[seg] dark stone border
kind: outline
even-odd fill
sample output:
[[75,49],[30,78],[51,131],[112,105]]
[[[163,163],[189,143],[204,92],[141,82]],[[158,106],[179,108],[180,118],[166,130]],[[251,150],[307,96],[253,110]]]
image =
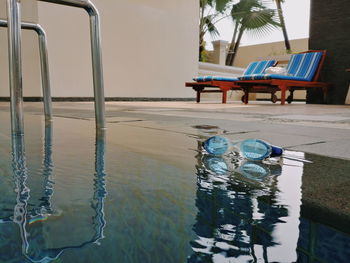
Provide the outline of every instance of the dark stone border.
[[[350,18],[349,14],[350,10],[349,0],[311,0],[310,30],[309,43],[309,49],[314,50],[327,50],[327,54],[321,75],[321,81],[329,82],[334,86],[328,90],[327,103],[330,104],[343,105],[345,101],[349,87],[350,79],[350,73],[345,71],[350,67],[350,54],[349,50],[350,42],[350,36],[349,32]],[[322,95],[316,90],[308,89],[307,99],[308,103],[322,103]]]
[[341,232],[346,233],[350,235],[350,217],[347,215],[343,214],[339,214],[324,207],[322,207],[317,204],[313,202],[309,202],[305,200],[302,200],[301,211],[301,216],[308,219],[331,227]]
[[[141,97],[107,97],[106,96],[105,101],[148,101],[152,102],[161,101],[195,101],[195,98],[163,98]],[[94,97],[54,97],[53,96],[52,101],[57,102],[87,102],[94,101]],[[26,102],[39,102],[43,101],[42,97],[25,97],[22,99]],[[11,98],[7,97],[0,97],[0,101],[3,102],[9,102]]]

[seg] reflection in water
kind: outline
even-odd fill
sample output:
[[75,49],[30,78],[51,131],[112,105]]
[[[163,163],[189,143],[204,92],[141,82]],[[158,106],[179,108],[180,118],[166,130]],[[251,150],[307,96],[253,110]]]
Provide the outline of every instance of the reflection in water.
[[47,219],[50,215],[54,214],[51,203],[51,199],[54,192],[53,166],[52,149],[52,136],[53,130],[51,124],[45,126],[44,150],[43,167],[42,172],[43,170],[43,192],[40,199],[41,203],[39,204],[38,208],[34,208],[29,220],[29,225],[39,221],[43,221]]
[[[37,207],[29,208],[30,190],[27,185],[28,173],[26,164],[24,140],[24,136],[12,136],[12,164],[15,186],[15,192],[17,195],[13,216],[0,219],[0,223],[7,224],[17,223],[19,229],[22,243],[21,247],[22,259],[24,257],[30,262],[50,262],[58,258],[65,250],[82,248],[91,243],[97,243],[104,238],[104,228],[106,224],[104,212],[104,200],[107,194],[105,179],[105,163],[104,159],[105,153],[105,132],[100,132],[96,135],[95,148],[95,160],[94,193],[91,205],[95,212],[93,219],[93,224],[94,234],[91,239],[79,245],[73,246],[68,245],[64,247],[56,248],[47,248],[48,246],[42,227],[35,228],[34,230],[28,231],[28,226],[36,222],[46,220],[55,213],[51,201],[54,191],[52,148],[52,127],[50,123],[45,129],[43,168],[44,182],[44,188],[40,203]],[[8,257],[13,258],[14,254],[18,255],[19,251],[13,254],[9,253]],[[8,244],[13,248],[15,245]]]
[[[275,234],[279,224],[286,224],[285,218],[289,216],[288,206],[281,203],[279,199],[278,179],[283,169],[279,164],[267,164],[260,162],[243,161],[237,158],[230,160],[203,154],[199,141],[199,153],[196,157],[198,161],[196,168],[197,172],[198,186],[196,204],[198,212],[193,230],[198,237],[190,243],[194,252],[189,258],[187,262],[270,262],[270,257],[274,252],[269,253],[267,249],[280,245]],[[297,224],[293,224],[291,230],[297,230]]]
[[272,177],[281,175],[282,169],[280,165],[268,165],[263,163],[251,161],[242,161],[242,162],[239,166],[239,173],[241,174],[248,179],[255,181],[262,181],[268,176]]

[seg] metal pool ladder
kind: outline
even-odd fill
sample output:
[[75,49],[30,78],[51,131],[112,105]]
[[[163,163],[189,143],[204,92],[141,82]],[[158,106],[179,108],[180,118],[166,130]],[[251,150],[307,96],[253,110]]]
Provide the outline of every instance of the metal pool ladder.
[[[21,27],[26,28],[25,23],[21,23],[21,11],[20,13],[21,0],[7,0],[8,31],[9,53],[9,67],[11,114],[11,130],[13,135],[24,135],[23,108],[23,96],[22,73],[21,48]],[[94,94],[95,109],[96,129],[106,129],[105,114],[104,85],[103,77],[102,56],[100,20],[100,16],[95,6],[88,0],[37,0],[39,1],[81,8],[86,10],[90,18],[90,32],[93,74]],[[46,87],[49,94],[43,92],[45,109],[45,115],[51,114],[51,98],[49,88],[49,77],[48,72],[42,64],[42,81],[47,82],[43,86],[43,91]],[[47,55],[46,60],[47,63]]]
[[[52,112],[51,93],[48,59],[47,48],[46,33],[40,25],[32,23],[21,23],[22,29],[33,30],[38,34],[39,44],[40,56],[41,72],[42,84],[42,88],[44,107],[45,121],[52,121]],[[0,27],[7,27],[8,25],[7,21],[3,20],[0,20]]]

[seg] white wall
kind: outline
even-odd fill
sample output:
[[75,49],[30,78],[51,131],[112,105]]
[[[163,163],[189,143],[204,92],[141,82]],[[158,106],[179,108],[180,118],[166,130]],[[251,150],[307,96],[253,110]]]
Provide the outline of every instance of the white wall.
[[[38,53],[38,39],[35,32],[24,30],[22,33],[22,52],[23,74],[23,88],[24,96],[41,96],[40,75],[40,67]],[[7,28],[0,28],[0,97],[9,97],[9,84],[8,61],[8,49]],[[22,2],[22,20],[28,22],[36,22],[38,18],[36,0],[27,0]],[[6,0],[0,0],[0,19],[7,20],[6,5]]]
[[[197,0],[92,0],[101,13],[102,31],[102,38],[105,86],[105,97],[194,97],[192,90],[184,86],[184,82],[189,80],[198,73],[197,55],[198,51],[198,22],[199,4]],[[92,96],[92,81],[88,17],[84,10],[68,7],[39,2],[39,22],[45,29],[48,35],[50,70],[53,90],[52,95],[57,97],[84,96]]]
[[230,77],[237,77],[242,75],[245,69],[243,68],[227,66],[214,64],[212,63],[199,62],[198,65],[199,73],[198,71],[198,76],[211,76]]
[[[275,56],[282,55],[286,54],[284,41],[280,41],[278,42],[274,42],[254,45],[244,46],[239,47],[235,61],[233,66],[242,67],[246,67],[250,62],[262,57]],[[300,52],[308,50],[308,44],[309,38],[304,38],[302,39],[298,39],[290,40],[292,51],[294,53]]]

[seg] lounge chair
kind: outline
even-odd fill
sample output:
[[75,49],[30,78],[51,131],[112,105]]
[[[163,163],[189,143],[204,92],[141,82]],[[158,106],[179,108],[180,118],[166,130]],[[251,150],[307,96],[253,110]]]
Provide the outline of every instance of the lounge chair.
[[[223,93],[222,99],[222,103],[226,103],[227,99],[227,91],[232,90],[241,90],[240,86],[235,86],[235,81],[238,81],[240,79],[233,77],[227,77],[207,76],[199,77],[192,79],[196,82],[189,82],[185,83],[186,87],[192,87],[197,93],[196,100],[198,104],[200,101],[200,93],[210,93],[214,92],[215,93],[220,92],[218,93]],[[276,60],[264,60],[262,61],[257,61],[250,63],[244,72],[242,76],[246,76],[256,74],[262,74],[266,68],[276,65]]]
[[273,102],[277,101],[275,94],[277,91],[281,91],[281,104],[284,105],[286,100],[286,91],[290,91],[290,94],[286,101],[290,104],[293,100],[293,92],[296,90],[305,90],[311,88],[321,88],[324,93],[324,98],[326,97],[328,89],[331,84],[319,81],[320,72],[324,62],[326,54],[326,50],[316,51],[318,50],[313,50],[292,55],[287,66],[287,75],[271,74],[257,74],[239,77],[240,81],[236,81],[235,85],[239,86],[244,92],[244,103],[248,104],[248,97],[250,92],[259,93],[271,93]]

